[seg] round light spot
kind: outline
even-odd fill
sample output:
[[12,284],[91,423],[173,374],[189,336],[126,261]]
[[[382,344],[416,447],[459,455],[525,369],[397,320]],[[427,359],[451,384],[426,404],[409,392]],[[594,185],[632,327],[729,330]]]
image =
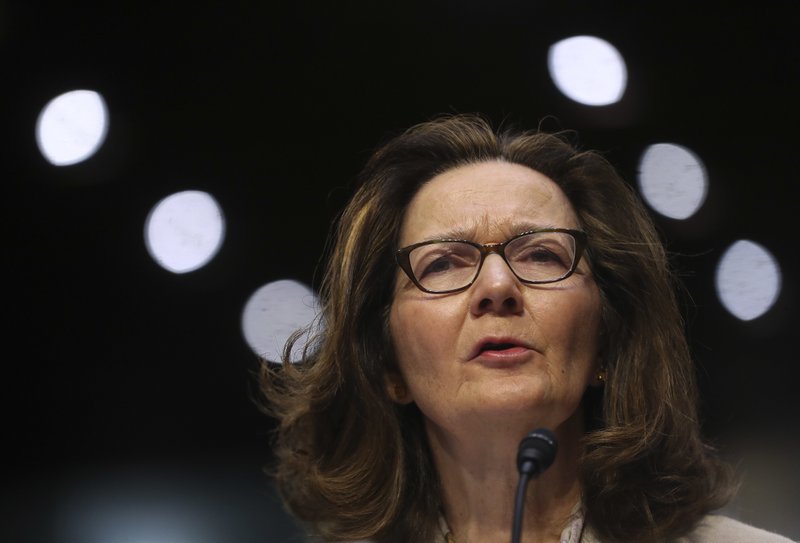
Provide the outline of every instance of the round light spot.
[[548,66],[550,75],[558,89],[569,98],[577,102],[592,106],[603,106],[618,102],[623,96],[627,82],[627,70],[623,57],[615,47],[606,41],[592,36],[575,36],[559,41],[551,46],[548,53]]
[[763,246],[748,240],[738,240],[727,249],[718,263],[715,280],[717,293],[724,307],[737,318],[746,321],[757,318],[769,310],[779,295],[782,281],[780,269],[775,259]]
[[[305,329],[315,324],[315,319],[319,312],[318,300],[310,288],[296,281],[290,280],[280,280],[264,285],[251,295],[244,308],[242,318],[242,329],[246,342],[257,355],[276,363],[282,360],[284,347],[290,336],[298,330]],[[303,350],[314,330],[310,328],[293,346],[290,358],[293,363],[301,360]]]
[[170,195],[159,202],[151,211],[146,220],[145,227],[145,244],[150,255],[160,266],[174,273],[185,273],[198,269],[210,261],[218,251],[223,241],[225,224],[222,212],[216,201],[207,192],[197,191],[185,191]]
[[43,109],[38,118],[36,126],[36,141],[41,153],[52,165],[63,166],[78,163],[92,156],[104,142],[108,128],[108,116],[105,102],[99,93],[89,90],[75,90],[60,95],[50,101]]
[[686,219],[695,214],[705,201],[708,185],[706,171],[700,159],[691,151],[685,147],[670,143],[661,143],[649,146],[640,158],[638,177],[639,187],[645,201],[657,212],[667,217],[678,219]]
[[272,484],[242,476],[238,467],[202,471],[190,466],[168,469],[139,466],[133,468],[96,469],[68,472],[59,493],[54,496],[54,505],[46,532],[34,528],[32,533],[50,533],[57,525],[58,537],[35,538],[50,541],[92,543],[213,543],[255,541],[302,541],[300,531],[281,507]]

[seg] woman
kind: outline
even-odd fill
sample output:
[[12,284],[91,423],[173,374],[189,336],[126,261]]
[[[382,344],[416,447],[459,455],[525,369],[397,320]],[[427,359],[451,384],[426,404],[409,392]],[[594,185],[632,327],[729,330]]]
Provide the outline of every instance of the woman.
[[708,513],[722,506],[730,496],[729,472],[700,438],[692,366],[665,253],[645,209],[607,161],[596,153],[579,151],[562,137],[542,133],[496,132],[478,115],[444,117],[414,127],[380,147],[364,168],[357,191],[339,219],[321,288],[322,320],[301,364],[272,368],[265,363],[261,381],[269,412],[277,418],[276,477],[288,508],[320,537],[331,542],[367,539],[383,542],[508,542],[511,536],[519,441],[534,428],[549,428],[558,440],[554,464],[526,489],[522,541],[657,541],[688,537],[687,541],[782,541],[776,536]]

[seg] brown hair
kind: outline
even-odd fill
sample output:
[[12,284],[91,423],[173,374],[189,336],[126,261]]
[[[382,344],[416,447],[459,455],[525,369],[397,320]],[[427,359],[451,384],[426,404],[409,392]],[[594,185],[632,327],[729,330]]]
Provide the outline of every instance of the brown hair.
[[609,376],[601,394],[588,392],[583,404],[589,415],[580,466],[587,519],[603,540],[629,542],[675,536],[691,528],[703,514],[723,505],[729,497],[728,470],[700,439],[694,371],[666,255],[652,221],[632,189],[599,153],[579,150],[562,135],[506,129],[497,132],[479,115],[452,115],[414,126],[379,148],[363,168],[357,190],[339,218],[327,257],[327,265],[320,292],[322,311],[317,332],[300,364],[262,365],[261,382],[267,412],[278,420],[275,444],[275,477],[288,508],[326,540],[431,541],[441,505],[437,478],[417,407],[393,404],[386,394],[385,378],[396,366],[387,324],[397,266],[393,257],[405,208],[421,185],[436,175],[463,164],[498,160],[525,165],[546,175],[562,187],[589,238],[587,255],[601,293],[603,308],[603,360]]

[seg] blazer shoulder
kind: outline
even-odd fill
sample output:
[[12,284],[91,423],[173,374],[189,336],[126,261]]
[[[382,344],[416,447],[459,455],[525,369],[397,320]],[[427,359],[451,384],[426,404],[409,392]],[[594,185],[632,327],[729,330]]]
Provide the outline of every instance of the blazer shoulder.
[[675,541],[678,543],[795,543],[781,535],[764,530],[734,519],[721,515],[706,515],[690,533]]

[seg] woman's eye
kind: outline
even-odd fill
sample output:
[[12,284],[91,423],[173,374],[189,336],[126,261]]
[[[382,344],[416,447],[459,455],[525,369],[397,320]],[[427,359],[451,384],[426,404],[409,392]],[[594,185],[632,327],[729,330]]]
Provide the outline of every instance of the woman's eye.
[[445,257],[440,257],[434,260],[430,263],[424,267],[421,277],[431,274],[436,273],[443,273],[453,268],[454,264],[453,259],[450,255]]
[[564,259],[557,253],[547,248],[539,247],[529,251],[525,260],[535,264],[541,263],[542,264],[553,264],[564,265]]
[[464,270],[476,266],[479,256],[472,247],[459,244],[446,247],[441,247],[437,250],[423,256],[415,267],[417,277],[420,279],[426,276],[436,274],[446,274]]
[[547,261],[560,260],[557,255],[552,252],[551,250],[540,249],[533,252],[531,257],[535,260],[544,262]]

